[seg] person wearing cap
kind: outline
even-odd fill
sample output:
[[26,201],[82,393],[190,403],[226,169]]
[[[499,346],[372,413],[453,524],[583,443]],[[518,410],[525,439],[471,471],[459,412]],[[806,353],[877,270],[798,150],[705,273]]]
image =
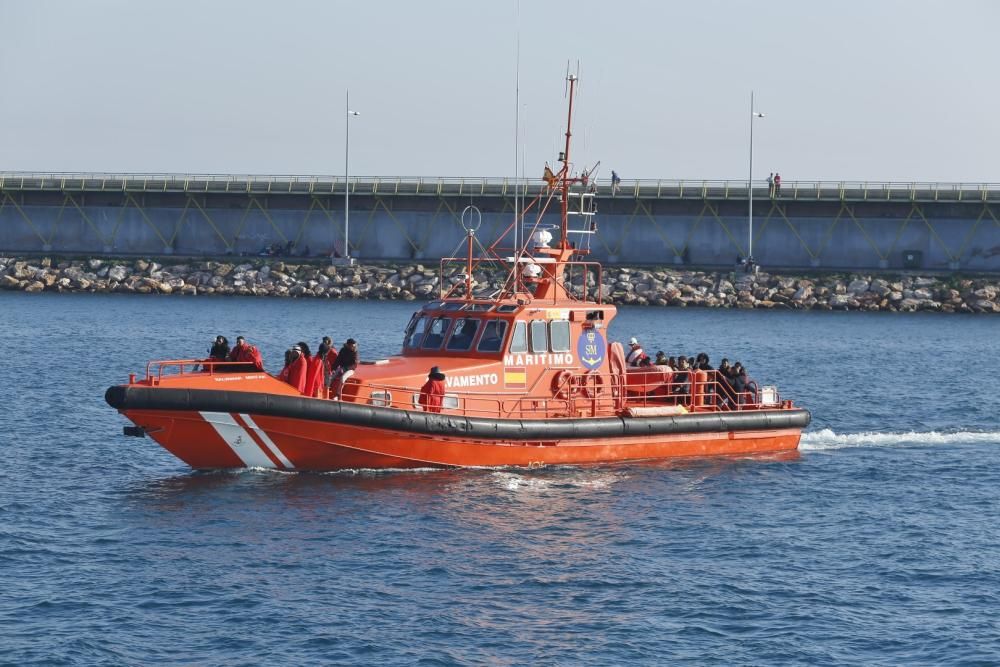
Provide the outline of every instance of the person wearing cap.
[[655,358],[654,365],[661,366],[670,366],[669,360],[663,351],[658,351]]
[[630,351],[626,357],[626,364],[633,367],[637,367],[641,364],[642,358],[646,356],[636,337],[632,337],[629,342],[630,347]]
[[240,362],[244,365],[231,367],[231,370],[251,372],[255,371],[260,372],[264,371],[262,357],[258,349],[254,346],[248,343],[243,336],[238,336],[236,340],[236,346],[230,351],[228,359],[234,362]]
[[332,400],[340,400],[344,384],[354,373],[358,364],[358,350],[357,343],[354,338],[349,338],[339,352],[332,368],[332,376],[330,386],[330,392]]
[[442,403],[446,388],[445,383],[445,374],[441,372],[438,366],[433,366],[428,375],[428,379],[422,387],[420,391],[419,402],[425,412],[440,413],[442,409]]

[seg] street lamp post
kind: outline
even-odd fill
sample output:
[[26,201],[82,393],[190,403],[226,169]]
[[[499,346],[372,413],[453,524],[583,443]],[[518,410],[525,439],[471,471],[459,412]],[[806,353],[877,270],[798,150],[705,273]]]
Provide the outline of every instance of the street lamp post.
[[349,90],[347,90],[346,95],[345,142],[345,185],[344,218],[344,262],[351,265],[352,260],[350,256],[349,235],[349,143],[350,118],[356,116],[360,116],[359,112],[350,110],[349,97]]
[[750,113],[749,158],[748,189],[748,248],[746,260],[748,264],[748,270],[752,270],[753,244],[753,207],[752,184],[753,152],[753,133],[754,119],[765,117],[763,113],[755,111],[754,102],[754,94],[751,90]]

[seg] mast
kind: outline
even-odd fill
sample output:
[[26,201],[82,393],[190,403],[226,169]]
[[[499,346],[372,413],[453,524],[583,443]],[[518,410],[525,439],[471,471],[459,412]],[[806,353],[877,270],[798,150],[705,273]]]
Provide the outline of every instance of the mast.
[[552,247],[535,248],[533,252],[551,259],[541,264],[542,276],[537,285],[534,296],[540,301],[549,300],[555,302],[571,298],[563,282],[564,273],[566,264],[577,251],[573,249],[569,237],[568,213],[569,209],[569,189],[580,179],[570,176],[570,151],[572,132],[572,120],[573,106],[577,76],[568,73],[568,108],[564,150],[559,156],[562,166],[558,180],[560,208],[560,240],[558,246]]
[[563,171],[561,199],[561,242],[560,247],[566,250],[569,246],[568,231],[568,192],[570,183],[569,174],[572,117],[575,87],[577,79],[575,75],[570,74],[566,77],[569,84],[569,97],[566,132],[565,137],[565,146],[563,154]]

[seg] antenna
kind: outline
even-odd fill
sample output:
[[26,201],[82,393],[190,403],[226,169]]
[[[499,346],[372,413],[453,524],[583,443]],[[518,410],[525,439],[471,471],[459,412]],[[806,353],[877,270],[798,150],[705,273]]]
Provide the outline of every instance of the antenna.
[[519,254],[519,228],[523,222],[518,197],[518,147],[520,139],[520,114],[519,91],[520,49],[520,0],[515,3],[516,16],[515,63],[515,107],[514,168],[514,227],[513,240],[515,263]]

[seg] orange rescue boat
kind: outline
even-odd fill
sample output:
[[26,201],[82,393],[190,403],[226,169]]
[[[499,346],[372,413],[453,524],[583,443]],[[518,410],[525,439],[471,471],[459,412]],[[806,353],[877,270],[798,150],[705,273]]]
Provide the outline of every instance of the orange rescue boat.
[[[738,392],[716,371],[675,371],[659,366],[627,367],[621,344],[607,342],[606,333],[617,309],[603,300],[600,264],[584,261],[594,226],[594,192],[585,174],[571,175],[570,138],[576,77],[570,76],[565,150],[545,192],[531,201],[496,242],[484,249],[469,228],[466,257],[441,259],[441,295],[414,314],[405,330],[401,355],[361,363],[343,388],[341,400],[310,397],[265,372],[245,372],[246,365],[196,360],[155,361],[147,365],[145,377],[107,389],[105,400],[135,424],[125,434],[150,437],[190,466],[200,469],[255,467],[289,470],[388,469],[605,463],[692,456],[741,455],[795,451],[810,413],[780,398],[774,386]],[[419,391],[435,365],[445,374],[445,393],[426,412]],[[489,295],[477,291],[474,274],[497,265],[506,277],[503,288]],[[556,201],[561,215],[558,226],[541,224],[545,211]],[[513,229],[528,241],[504,250],[499,244]],[[580,229],[569,229],[569,218],[582,220]],[[524,214],[531,212],[534,221],[526,227]]]

